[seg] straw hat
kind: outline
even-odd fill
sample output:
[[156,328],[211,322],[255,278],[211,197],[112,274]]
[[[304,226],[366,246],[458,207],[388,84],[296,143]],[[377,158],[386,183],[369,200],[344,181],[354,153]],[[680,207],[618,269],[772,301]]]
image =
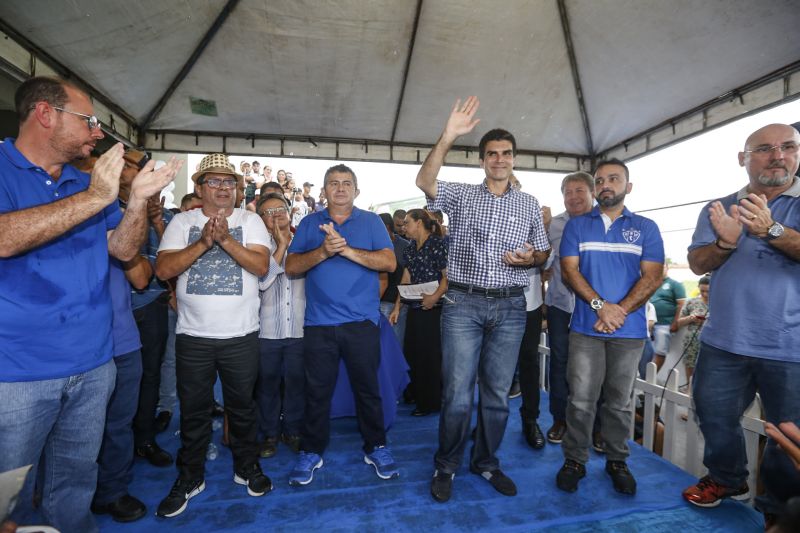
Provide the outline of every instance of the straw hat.
[[226,174],[234,176],[239,180],[243,180],[243,176],[235,172],[235,166],[229,162],[228,158],[225,154],[217,153],[205,156],[201,161],[198,168],[198,171],[192,175],[192,179],[196,184],[199,178],[207,173]]

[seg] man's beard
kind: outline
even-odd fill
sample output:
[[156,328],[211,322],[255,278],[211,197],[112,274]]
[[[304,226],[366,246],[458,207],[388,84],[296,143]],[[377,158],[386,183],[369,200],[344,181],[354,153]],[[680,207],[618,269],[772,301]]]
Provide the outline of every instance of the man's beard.
[[791,177],[789,173],[786,169],[783,169],[785,173],[783,176],[773,176],[765,173],[758,176],[758,181],[761,185],[769,187],[783,186],[790,181]]
[[597,197],[598,204],[602,207],[608,208],[617,206],[621,204],[626,196],[626,193],[622,193],[618,195],[611,196],[607,196],[603,197],[601,192],[601,195]]

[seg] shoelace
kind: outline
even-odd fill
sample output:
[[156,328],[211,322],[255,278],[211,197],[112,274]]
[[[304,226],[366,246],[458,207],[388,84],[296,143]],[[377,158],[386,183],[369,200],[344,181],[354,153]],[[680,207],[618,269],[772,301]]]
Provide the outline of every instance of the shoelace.
[[371,456],[375,459],[381,464],[385,464],[393,462],[390,452],[381,446],[380,448],[375,448]]
[[301,452],[300,457],[298,463],[299,470],[310,470],[312,466],[317,462],[314,460],[315,454]]

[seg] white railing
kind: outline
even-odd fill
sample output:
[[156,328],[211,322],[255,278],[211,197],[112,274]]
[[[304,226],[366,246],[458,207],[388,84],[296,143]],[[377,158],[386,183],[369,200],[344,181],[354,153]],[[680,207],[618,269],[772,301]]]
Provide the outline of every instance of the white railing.
[[[660,419],[664,427],[662,457],[687,472],[699,478],[706,474],[707,470],[702,463],[703,456],[702,435],[696,421],[692,397],[679,391],[680,371],[673,367],[663,386],[656,381],[658,373],[655,363],[651,362],[647,364],[646,379],[637,378],[634,387],[634,402],[637,395],[644,395],[642,446],[653,452],[656,438],[656,406],[660,403]],[[764,422],[761,418],[760,401],[758,397],[746,411],[741,420],[745,442],[748,472],[748,484],[750,488],[750,498],[754,497],[757,484],[757,470],[759,462],[759,441],[761,436],[765,436]],[[546,333],[542,333],[539,349],[540,379],[540,388],[548,391],[547,374],[549,352]],[[636,412],[634,408],[630,426],[630,434],[633,439]],[[687,415],[686,424],[681,418],[682,413]]]

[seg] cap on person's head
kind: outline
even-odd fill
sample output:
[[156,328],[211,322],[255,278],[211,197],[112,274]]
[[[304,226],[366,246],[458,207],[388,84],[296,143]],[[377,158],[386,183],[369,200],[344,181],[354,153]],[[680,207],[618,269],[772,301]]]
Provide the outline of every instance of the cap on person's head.
[[192,175],[192,181],[199,185],[198,180],[207,173],[226,174],[234,176],[239,180],[243,180],[243,176],[235,172],[235,166],[229,162],[227,155],[219,153],[207,155],[203,158],[198,166],[197,172]]
[[312,187],[315,185],[312,183],[308,182],[304,182],[303,185],[305,187]]

